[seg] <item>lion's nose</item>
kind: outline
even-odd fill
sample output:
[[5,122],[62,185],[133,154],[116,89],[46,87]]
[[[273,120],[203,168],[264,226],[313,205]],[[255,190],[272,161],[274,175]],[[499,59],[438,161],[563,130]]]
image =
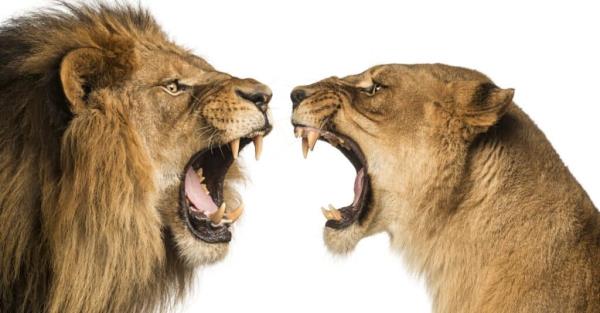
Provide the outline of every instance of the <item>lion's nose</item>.
[[308,92],[305,89],[298,87],[291,92],[291,98],[293,105],[293,109],[294,109],[308,96]]
[[272,96],[272,92],[265,85],[263,88],[256,88],[252,90],[242,90],[240,89],[236,90],[236,94],[243,99],[251,102],[255,104],[260,111],[266,112],[268,108],[268,104]]

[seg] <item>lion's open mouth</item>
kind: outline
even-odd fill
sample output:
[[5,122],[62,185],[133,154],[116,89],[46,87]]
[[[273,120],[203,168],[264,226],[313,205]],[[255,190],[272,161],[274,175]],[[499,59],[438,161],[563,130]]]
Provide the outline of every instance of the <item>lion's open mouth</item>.
[[308,155],[309,150],[313,149],[317,139],[319,139],[327,142],[339,150],[353,165],[357,173],[354,183],[354,196],[352,204],[339,209],[330,205],[329,208],[322,208],[323,213],[327,219],[326,226],[335,229],[342,229],[347,227],[358,221],[360,223],[367,213],[369,199],[371,195],[371,190],[366,159],[359,145],[349,137],[335,132],[301,125],[295,125],[295,135],[302,138],[302,146],[304,157]]
[[241,205],[237,208],[229,208],[225,202],[224,193],[225,176],[241,150],[250,142],[254,141],[257,160],[262,149],[262,139],[264,134],[262,132],[234,140],[228,144],[199,151],[190,159],[184,169],[182,181],[180,188],[180,203],[182,217],[192,234],[203,241],[209,243],[225,243],[231,241],[231,233],[228,227],[239,218],[243,210]]

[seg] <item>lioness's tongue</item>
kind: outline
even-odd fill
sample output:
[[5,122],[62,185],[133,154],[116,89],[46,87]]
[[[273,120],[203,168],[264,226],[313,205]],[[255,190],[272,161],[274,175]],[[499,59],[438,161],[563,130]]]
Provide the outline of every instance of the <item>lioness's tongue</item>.
[[218,208],[209,195],[204,189],[201,184],[201,180],[191,166],[186,173],[185,180],[185,193],[189,201],[190,201],[194,208],[208,216],[210,214],[216,212]]
[[354,182],[354,194],[355,194],[353,202],[353,206],[355,206],[358,202],[360,196],[362,192],[363,187],[364,173],[364,167],[357,172],[357,175]]

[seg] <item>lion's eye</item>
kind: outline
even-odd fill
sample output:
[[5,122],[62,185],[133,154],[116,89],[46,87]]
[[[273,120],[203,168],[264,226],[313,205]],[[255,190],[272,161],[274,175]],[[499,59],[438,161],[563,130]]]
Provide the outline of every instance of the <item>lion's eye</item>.
[[381,84],[377,83],[374,82],[370,87],[362,89],[360,90],[362,91],[367,94],[367,95],[372,96],[383,88],[383,87]]
[[181,93],[185,88],[183,87],[186,87],[178,82],[180,81],[175,80],[173,81],[171,81],[162,86],[164,90],[168,93],[172,95],[177,95]]

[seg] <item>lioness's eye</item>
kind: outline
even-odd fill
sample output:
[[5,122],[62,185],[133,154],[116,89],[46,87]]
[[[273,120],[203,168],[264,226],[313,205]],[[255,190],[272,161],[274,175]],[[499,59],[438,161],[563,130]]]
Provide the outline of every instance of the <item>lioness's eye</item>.
[[371,86],[367,88],[361,89],[363,92],[370,96],[372,96],[383,88],[383,87],[381,84],[377,83],[374,82]]
[[175,81],[171,81],[162,86],[164,90],[168,93],[172,95],[177,95],[181,93],[185,88],[185,85],[180,84],[178,80],[173,80]]

